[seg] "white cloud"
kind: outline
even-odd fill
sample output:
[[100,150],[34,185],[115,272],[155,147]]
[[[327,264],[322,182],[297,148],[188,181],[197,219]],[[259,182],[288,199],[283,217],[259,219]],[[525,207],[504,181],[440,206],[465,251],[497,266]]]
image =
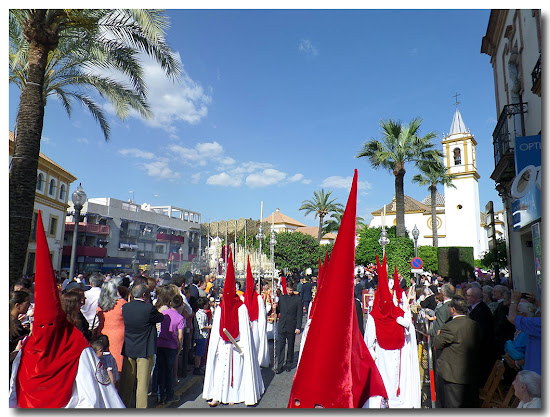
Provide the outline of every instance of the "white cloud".
[[[331,176],[324,179],[321,186],[329,188],[340,188],[347,189],[351,188],[352,181],[352,177]],[[371,189],[371,184],[367,181],[358,181],[357,187],[361,190]]]
[[231,176],[224,172],[216,175],[211,176],[207,179],[206,183],[210,185],[228,186],[232,187],[236,187],[240,186],[242,182],[242,178],[238,177]]
[[174,180],[180,178],[180,173],[175,172],[168,167],[168,161],[164,160],[156,160],[158,161],[142,163],[141,167],[145,169],[148,175],[160,179],[165,179]]
[[89,143],[88,139],[84,137],[80,138],[77,138],[76,141],[80,143],[87,144]]
[[205,166],[213,162],[225,165],[231,165],[235,163],[234,159],[224,155],[224,149],[219,143],[214,141],[215,142],[198,143],[192,148],[185,147],[180,145],[169,145],[168,148],[179,156],[183,162],[193,165]]
[[196,184],[200,181],[201,175],[200,173],[196,173],[191,175],[191,182],[192,184]]
[[318,54],[318,49],[314,46],[310,40],[306,39],[302,39],[299,43],[298,49],[303,52],[307,55],[313,56],[317,56]]
[[288,178],[288,181],[291,182],[296,182],[302,180],[304,178],[303,174],[298,173]]
[[126,149],[121,149],[117,152],[125,156],[131,156],[136,158],[147,159],[154,159],[155,155],[151,152],[145,151],[135,148],[130,148]]
[[302,181],[302,183],[307,185],[311,183],[311,180],[310,179],[306,179]]
[[259,173],[250,174],[246,179],[246,184],[250,187],[254,188],[267,186],[280,183],[285,179],[287,174],[277,170],[269,168],[271,169],[266,169]]

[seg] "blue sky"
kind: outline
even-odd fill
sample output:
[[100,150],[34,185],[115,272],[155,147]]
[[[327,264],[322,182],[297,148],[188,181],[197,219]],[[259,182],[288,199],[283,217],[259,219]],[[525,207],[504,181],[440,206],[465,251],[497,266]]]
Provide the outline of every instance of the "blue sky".
[[[173,10],[168,11],[172,23],[166,39],[181,61],[185,73],[178,85],[166,80],[154,65],[145,62],[150,102],[156,118],[146,121],[134,116],[122,122],[113,115],[107,104],[98,99],[110,113],[111,139],[107,144],[97,122],[76,104],[70,120],[55,98],[47,101],[41,151],[79,178],[71,187],[71,193],[80,182],[89,197],[111,197],[156,205],[172,205],[200,212],[204,222],[234,218],[260,218],[260,202],[264,200],[264,217],[276,209],[308,225],[317,225],[317,219],[298,210],[303,200],[312,199],[314,190],[330,190],[337,201],[345,205],[354,169],[358,169],[360,181],[357,214],[367,221],[372,218],[371,212],[392,201],[395,181],[391,172],[371,169],[368,161],[354,158],[366,140],[380,137],[380,120],[395,119],[408,123],[417,116],[423,119],[421,135],[435,130],[437,143],[449,131],[455,108],[455,93],[459,93],[460,109],[464,122],[476,138],[481,209],[492,199],[497,210],[503,208],[490,176],[494,168],[491,136],[497,121],[492,70],[488,55],[480,54],[482,36],[485,34],[491,10]],[[415,169],[409,164],[405,178],[405,194],[421,201],[430,191],[411,182]],[[20,92],[9,86],[9,128],[13,130]]]

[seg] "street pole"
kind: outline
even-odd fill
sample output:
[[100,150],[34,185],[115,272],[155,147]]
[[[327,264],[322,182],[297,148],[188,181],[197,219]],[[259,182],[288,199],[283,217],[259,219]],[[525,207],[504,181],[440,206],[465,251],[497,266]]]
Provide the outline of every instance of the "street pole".
[[260,286],[261,278],[261,269],[262,247],[262,242],[265,238],[265,234],[263,232],[263,226],[262,222],[263,214],[263,200],[261,203],[261,213],[260,220],[259,231],[256,237],[259,241],[259,257],[258,261],[259,263],[259,269],[257,287],[257,292],[261,294],[261,284]]
[[[275,285],[275,280],[274,282],[275,274],[274,248],[276,244],[275,232],[273,226],[273,212],[272,214],[272,225],[270,242],[270,250],[272,269],[272,308],[274,308],[274,300],[273,296]],[[274,343],[273,355],[274,354],[273,361],[274,359],[273,365],[274,363],[273,369],[275,370],[277,369],[276,352],[276,312],[275,314],[274,325],[273,329]]]
[[75,269],[76,253],[77,241],[78,225],[80,218],[80,213],[86,201],[87,196],[82,187],[80,183],[79,185],[72,195],[72,201],[74,206],[75,212],[75,222],[73,234],[73,239],[71,251],[70,267],[69,276],[69,281],[73,280],[74,276]]

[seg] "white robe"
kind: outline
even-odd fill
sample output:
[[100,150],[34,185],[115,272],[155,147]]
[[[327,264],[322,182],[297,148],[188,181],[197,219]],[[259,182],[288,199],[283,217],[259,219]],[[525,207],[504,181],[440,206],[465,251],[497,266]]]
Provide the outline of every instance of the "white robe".
[[[396,321],[405,328],[405,344],[401,349],[389,350],[384,349],[379,346],[376,337],[376,324],[370,313],[367,317],[367,323],[365,331],[364,339],[375,362],[382,377],[388,397],[388,408],[420,408],[420,393],[419,376],[418,357],[416,352],[416,367],[414,369],[412,349],[412,339],[414,332],[414,327],[410,319],[410,312],[403,317],[399,317]],[[400,390],[399,397],[397,393],[398,386]],[[409,343],[406,342],[409,337]],[[416,338],[414,334],[414,342]],[[418,394],[416,391],[418,386]]]
[[314,302],[310,302],[307,313],[307,318],[306,323],[304,327],[304,329],[301,335],[299,352],[298,361],[298,366],[300,361],[302,353],[310,326],[311,322],[310,313],[313,303]]
[[243,402],[247,405],[256,405],[264,391],[264,385],[258,361],[246,306],[242,304],[238,309],[239,335],[236,340],[243,353],[242,356],[231,342],[227,342],[220,337],[221,306],[215,311],[208,350],[202,397],[207,400],[218,401],[222,403],[239,403]]
[[[113,384],[104,385],[98,382],[96,378],[96,371],[99,360],[91,347],[88,347],[83,350],[79,360],[77,373],[74,381],[72,395],[68,403],[64,408],[125,408],[124,404],[120,398]],[[21,351],[14,360],[12,367],[12,373],[10,381],[9,404],[9,408],[17,408],[16,381],[16,377],[21,356]]]
[[269,357],[269,349],[267,337],[267,315],[263,299],[260,295],[257,296],[258,306],[258,319],[250,322],[255,347],[258,357],[258,362],[261,367],[269,367],[270,362]]

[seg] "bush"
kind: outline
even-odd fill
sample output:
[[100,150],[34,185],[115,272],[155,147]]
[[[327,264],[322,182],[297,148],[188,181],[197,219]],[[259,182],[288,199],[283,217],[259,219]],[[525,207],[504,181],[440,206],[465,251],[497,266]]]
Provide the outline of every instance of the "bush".
[[438,266],[439,274],[449,278],[452,284],[456,286],[456,284],[467,281],[468,277],[473,274],[474,266],[473,247],[438,247]]
[[298,272],[303,271],[308,268],[317,269],[320,257],[324,261],[325,252],[327,249],[320,245],[314,237],[298,232],[281,232],[276,235],[276,244],[274,249],[274,253],[276,268],[281,270],[287,268],[293,272]]
[[426,271],[430,271],[434,273],[438,273],[438,267],[437,248],[430,246],[418,246],[418,255],[423,261],[423,269]]

